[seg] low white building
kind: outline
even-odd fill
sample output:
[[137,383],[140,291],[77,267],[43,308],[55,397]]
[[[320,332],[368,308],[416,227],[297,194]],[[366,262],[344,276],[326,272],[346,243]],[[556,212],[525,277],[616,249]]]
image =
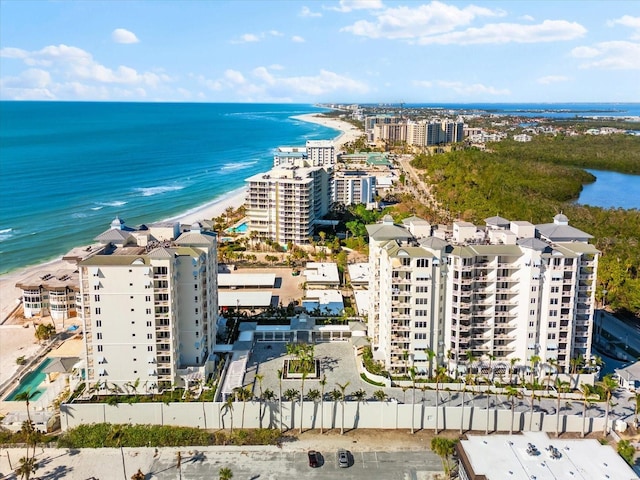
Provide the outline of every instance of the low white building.
[[620,385],[628,390],[632,392],[640,391],[640,360],[634,363],[625,367],[614,370],[617,377]]
[[335,288],[339,287],[340,283],[339,274],[336,263],[324,262],[308,262],[302,274],[305,278],[308,286],[318,287]]
[[320,314],[341,315],[344,310],[344,300],[339,290],[307,290],[305,297],[302,301],[302,306],[311,314],[319,310]]

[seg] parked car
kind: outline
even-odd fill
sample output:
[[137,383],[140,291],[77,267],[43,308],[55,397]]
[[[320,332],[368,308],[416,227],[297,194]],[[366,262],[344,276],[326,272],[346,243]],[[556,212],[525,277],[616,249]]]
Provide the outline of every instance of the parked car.
[[310,467],[315,468],[319,467],[319,453],[313,450],[309,450],[311,451],[308,451],[308,463]]
[[339,450],[338,451],[338,466],[342,468],[350,467],[349,466],[349,453],[347,450],[341,449]]

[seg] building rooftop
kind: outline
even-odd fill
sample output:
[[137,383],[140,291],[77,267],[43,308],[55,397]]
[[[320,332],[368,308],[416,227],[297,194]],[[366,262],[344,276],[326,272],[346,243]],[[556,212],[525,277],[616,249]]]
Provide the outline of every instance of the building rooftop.
[[348,271],[351,284],[368,284],[370,275],[370,267],[368,262],[361,262],[361,263],[348,264]]
[[339,284],[339,275],[336,263],[308,262],[302,275],[305,276],[307,283],[332,285]]
[[253,291],[241,290],[220,290],[218,293],[218,304],[220,307],[237,308],[238,306],[241,308],[249,308],[254,307],[265,308],[272,304],[272,291],[270,290]]
[[218,273],[218,287],[223,288],[232,288],[236,287],[245,288],[251,287],[264,288],[274,288],[276,275],[272,273],[256,274],[242,273]]
[[601,444],[595,439],[550,439],[544,432],[525,432],[520,435],[512,435],[470,436],[460,441],[458,448],[460,459],[470,478],[493,480],[547,480],[564,479],[595,480],[602,479],[617,480],[638,479],[633,471],[611,446]]

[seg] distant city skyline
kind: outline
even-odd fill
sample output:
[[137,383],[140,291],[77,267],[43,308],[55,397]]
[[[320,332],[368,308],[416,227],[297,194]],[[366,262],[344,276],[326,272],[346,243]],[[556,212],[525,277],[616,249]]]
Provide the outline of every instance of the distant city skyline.
[[0,100],[40,100],[297,103],[598,102],[640,102],[640,2],[630,1],[478,1],[474,2],[353,0],[219,1],[32,1],[0,0]]

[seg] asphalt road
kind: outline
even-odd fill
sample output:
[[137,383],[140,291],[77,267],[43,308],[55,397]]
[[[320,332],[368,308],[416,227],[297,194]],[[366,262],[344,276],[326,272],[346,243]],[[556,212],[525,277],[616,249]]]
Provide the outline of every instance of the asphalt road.
[[231,468],[234,479],[272,480],[294,478],[370,480],[374,478],[382,478],[390,480],[423,479],[432,478],[432,474],[442,472],[442,466],[439,457],[431,452],[350,452],[350,465],[347,469],[338,467],[336,451],[321,452],[321,462],[318,468],[309,468],[306,452],[257,452],[249,450],[241,452],[208,452],[203,454],[201,458],[189,459],[183,462],[179,470],[174,457],[162,455],[153,462],[150,479],[179,479],[200,480],[216,478],[221,467]]

